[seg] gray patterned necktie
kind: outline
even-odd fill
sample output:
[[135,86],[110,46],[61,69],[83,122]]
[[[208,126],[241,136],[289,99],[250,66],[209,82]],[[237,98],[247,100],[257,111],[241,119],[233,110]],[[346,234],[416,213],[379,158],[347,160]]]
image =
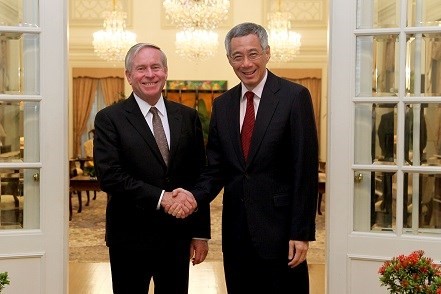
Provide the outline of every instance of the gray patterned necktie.
[[162,123],[161,119],[158,114],[158,111],[156,107],[151,107],[150,110],[153,116],[152,123],[154,136],[158,146],[161,154],[166,164],[167,165],[168,165],[169,159],[169,150],[165,133]]

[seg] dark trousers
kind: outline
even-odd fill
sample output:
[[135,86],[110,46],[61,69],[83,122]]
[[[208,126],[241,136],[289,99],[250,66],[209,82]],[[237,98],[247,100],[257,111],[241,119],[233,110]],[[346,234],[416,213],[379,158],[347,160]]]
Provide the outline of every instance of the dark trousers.
[[243,294],[250,293],[261,294],[274,293],[281,294],[285,293],[294,294],[309,294],[309,275],[306,261],[293,269],[287,266],[288,260],[279,261],[275,260],[263,260],[256,255],[252,256],[246,252],[241,256],[235,253],[236,257],[224,254],[224,267],[226,283],[228,294]]
[[228,294],[248,294],[246,293],[265,294],[274,293],[281,294],[285,293],[294,294],[309,294],[309,276],[307,263],[306,261],[294,268],[288,267],[288,250],[286,253],[286,258],[270,260],[261,258],[254,248],[251,242],[246,225],[243,225],[241,237],[241,241],[237,245],[237,250],[228,251],[223,253],[225,279],[227,288]]
[[147,294],[148,292],[150,281],[153,277],[155,288],[155,294],[188,294],[189,265],[189,252],[190,240],[187,241],[181,241],[162,246],[154,246],[157,248],[147,248],[131,244],[122,246],[113,246],[109,247],[109,251],[112,279],[113,293],[118,294]]

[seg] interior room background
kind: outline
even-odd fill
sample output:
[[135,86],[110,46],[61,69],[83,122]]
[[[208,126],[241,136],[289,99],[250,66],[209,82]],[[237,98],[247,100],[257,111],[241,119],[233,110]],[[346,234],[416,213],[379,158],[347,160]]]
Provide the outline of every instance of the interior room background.
[[[269,62],[268,68],[277,74],[292,80],[307,82],[319,82],[319,88],[315,87],[312,96],[318,96],[316,108],[317,123],[319,127],[320,153],[320,161],[326,161],[326,133],[327,99],[326,95],[327,67],[327,22],[328,8],[327,0],[285,0],[281,1],[267,0],[232,0],[227,20],[217,29],[219,36],[219,46],[214,56],[203,62],[190,62],[175,53],[175,35],[178,30],[165,17],[161,0],[116,0],[117,4],[127,13],[126,29],[136,33],[138,42],[147,42],[157,44],[168,56],[168,80],[225,80],[229,89],[239,82],[227,60],[223,43],[226,34],[231,27],[239,23],[248,21],[259,23],[266,27],[267,21],[267,13],[280,3],[292,13],[292,29],[302,35],[300,49],[294,61],[283,63]],[[92,33],[102,29],[103,12],[112,8],[112,0],[70,0],[69,17],[69,157],[84,156],[82,143],[88,139],[87,134],[93,126],[94,113],[103,107],[129,95],[132,90],[124,78],[124,62],[110,62],[100,59],[94,52],[92,44]],[[87,77],[90,83],[87,89],[87,96],[80,93],[85,90],[74,83],[74,79]],[[109,80],[111,80],[113,94],[108,94]],[[83,121],[82,129],[78,129],[78,120]]]

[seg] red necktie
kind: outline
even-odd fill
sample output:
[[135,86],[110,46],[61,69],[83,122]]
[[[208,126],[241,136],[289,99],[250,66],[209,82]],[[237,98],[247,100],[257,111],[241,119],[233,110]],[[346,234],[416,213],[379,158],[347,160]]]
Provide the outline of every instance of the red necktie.
[[254,96],[254,92],[248,91],[245,95],[247,99],[247,102],[246,111],[242,127],[241,136],[241,140],[243,152],[245,160],[247,159],[249,151],[250,144],[255,121],[254,105],[253,100]]

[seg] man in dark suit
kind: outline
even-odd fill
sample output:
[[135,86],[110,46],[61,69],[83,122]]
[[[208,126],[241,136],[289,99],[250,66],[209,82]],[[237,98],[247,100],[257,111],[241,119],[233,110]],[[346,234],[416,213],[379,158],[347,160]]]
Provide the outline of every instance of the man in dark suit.
[[[315,240],[315,220],[318,190],[318,141],[310,93],[305,87],[278,77],[265,68],[270,58],[267,33],[262,26],[250,22],[236,25],[226,36],[225,45],[229,62],[241,83],[214,100],[207,144],[208,169],[203,173],[195,189],[191,190],[199,205],[212,200],[224,186],[223,203],[222,242],[225,275],[228,293],[309,293],[309,280],[306,259],[309,241]],[[247,115],[248,99],[252,110],[251,124],[254,128],[246,133],[249,126]],[[241,136],[251,132],[251,140],[247,148],[246,138]],[[250,98],[246,98],[248,91],[252,91]],[[170,213],[175,213],[174,206]]]
[[[394,162],[395,158],[395,129],[396,131],[395,122],[395,115],[393,110],[382,115],[380,121],[378,128],[378,133],[379,143],[383,157],[382,161],[389,162]],[[382,192],[383,192],[381,205],[380,206],[382,212],[384,216],[384,221],[379,225],[386,227],[392,227],[392,193],[393,177],[394,173],[388,172],[384,172],[382,176]],[[390,105],[386,105],[384,106],[390,107]]]
[[[114,293],[140,294],[148,292],[150,280],[154,278],[155,294],[188,293],[189,264],[191,256],[195,265],[205,260],[208,250],[207,241],[210,237],[209,205],[197,204],[194,199],[183,194],[173,196],[171,191],[177,187],[193,187],[206,161],[201,123],[196,110],[165,99],[161,95],[167,76],[167,58],[158,46],[142,43],[134,46],[128,51],[125,62],[127,80],[131,84],[133,91],[128,99],[108,107],[97,113],[95,121],[94,158],[97,175],[102,190],[108,193],[109,197],[106,213],[106,243],[109,248],[113,288]],[[169,207],[174,203],[179,203],[186,213],[196,212],[186,219],[176,218],[166,213],[164,209]],[[159,116],[162,126],[159,131],[155,126],[155,115]],[[155,139],[162,132],[163,140],[157,143]]]

